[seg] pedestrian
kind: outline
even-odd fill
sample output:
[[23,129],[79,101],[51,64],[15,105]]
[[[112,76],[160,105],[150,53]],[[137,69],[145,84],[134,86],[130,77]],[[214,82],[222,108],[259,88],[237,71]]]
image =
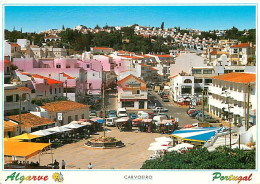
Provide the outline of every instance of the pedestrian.
[[88,167],[88,169],[92,169],[93,167],[91,163],[92,162],[89,162]]
[[62,169],[65,169],[65,162],[66,161],[62,160]]

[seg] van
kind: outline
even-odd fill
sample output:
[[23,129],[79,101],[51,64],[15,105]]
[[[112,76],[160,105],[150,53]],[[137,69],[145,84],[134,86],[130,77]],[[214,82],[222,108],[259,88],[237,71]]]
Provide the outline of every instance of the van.
[[126,109],[124,108],[118,108],[117,111],[117,116],[120,117],[127,117]]
[[111,118],[106,118],[106,126],[115,126],[115,120],[118,118],[114,117],[109,117]]

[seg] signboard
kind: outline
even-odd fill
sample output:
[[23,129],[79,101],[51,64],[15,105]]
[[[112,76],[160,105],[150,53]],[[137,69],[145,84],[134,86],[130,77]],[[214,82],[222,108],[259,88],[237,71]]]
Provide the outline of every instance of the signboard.
[[57,118],[58,120],[62,120],[62,113],[57,113]]

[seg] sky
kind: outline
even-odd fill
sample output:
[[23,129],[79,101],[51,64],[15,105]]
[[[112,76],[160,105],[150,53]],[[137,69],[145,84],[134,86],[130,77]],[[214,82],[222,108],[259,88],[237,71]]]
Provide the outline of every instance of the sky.
[[94,28],[97,24],[101,27],[105,26],[106,24],[110,26],[123,26],[137,24],[144,26],[160,27],[162,22],[164,22],[164,27],[168,29],[179,25],[181,29],[189,28],[196,29],[203,31],[229,29],[235,26],[240,30],[256,28],[256,6],[250,5],[252,6],[5,6],[5,29],[11,30],[15,27],[16,31],[22,28],[23,32],[38,32],[50,29],[61,29],[63,24],[67,28],[73,28],[78,25],[83,25]]

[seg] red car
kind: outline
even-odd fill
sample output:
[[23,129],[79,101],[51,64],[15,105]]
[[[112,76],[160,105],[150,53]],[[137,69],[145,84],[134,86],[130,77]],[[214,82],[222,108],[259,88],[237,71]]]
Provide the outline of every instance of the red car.
[[190,109],[190,111],[189,109],[187,113],[190,114],[198,110],[195,109]]

